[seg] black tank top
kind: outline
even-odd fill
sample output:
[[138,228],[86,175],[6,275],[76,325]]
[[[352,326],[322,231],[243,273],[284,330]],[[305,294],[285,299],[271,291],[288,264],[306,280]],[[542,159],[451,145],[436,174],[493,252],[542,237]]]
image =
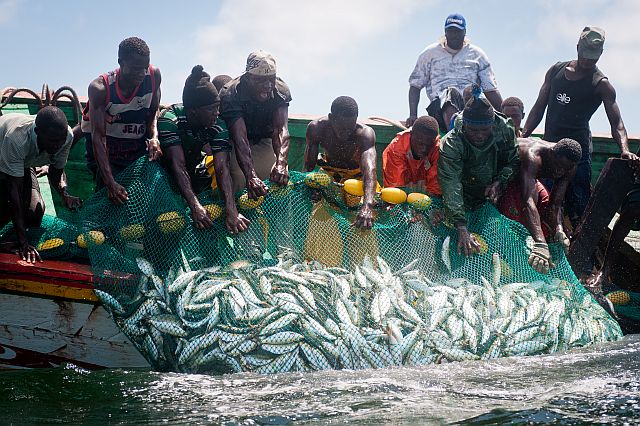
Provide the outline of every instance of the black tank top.
[[544,140],[557,141],[566,137],[571,138],[579,142],[583,150],[583,159],[588,158],[591,150],[591,141],[589,121],[602,102],[601,97],[596,94],[596,87],[602,79],[606,78],[602,72],[596,67],[593,73],[575,81],[566,79],[564,71],[570,61],[556,63],[553,68],[548,101],[547,102],[548,107],[546,116]]

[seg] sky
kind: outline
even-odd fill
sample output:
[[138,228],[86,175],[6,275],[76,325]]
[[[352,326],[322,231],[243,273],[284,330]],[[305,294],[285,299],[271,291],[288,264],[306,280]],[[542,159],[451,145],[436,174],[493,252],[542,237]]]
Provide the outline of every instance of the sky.
[[[201,63],[212,76],[218,74],[241,75],[249,52],[259,49],[268,50],[276,58],[279,76],[289,85],[293,98],[289,114],[325,115],[329,110],[332,100],[341,95],[353,96],[359,104],[360,117],[379,116],[402,121],[408,116],[408,78],[421,51],[443,35],[444,20],[448,14],[458,12],[467,18],[467,37],[486,52],[493,67],[502,97],[517,96],[523,99],[527,112],[535,101],[546,70],[556,62],[575,58],[577,40],[583,26],[600,26],[606,30],[605,51],[598,64],[617,91],[617,98],[628,133],[640,136],[640,79],[635,73],[640,71],[640,2],[633,0],[440,1],[436,0],[326,0],[320,1],[286,0],[154,1],[0,0],[0,37],[3,55],[0,87],[27,87],[39,92],[44,82],[54,89],[62,85],[69,85],[85,96],[89,82],[100,74],[117,67],[117,46],[126,36],[142,37],[150,45],[152,63],[162,72],[162,104],[180,102],[183,84],[193,65]],[[602,106],[591,121],[593,133],[611,133]],[[426,114],[427,98],[423,90],[419,110]]]

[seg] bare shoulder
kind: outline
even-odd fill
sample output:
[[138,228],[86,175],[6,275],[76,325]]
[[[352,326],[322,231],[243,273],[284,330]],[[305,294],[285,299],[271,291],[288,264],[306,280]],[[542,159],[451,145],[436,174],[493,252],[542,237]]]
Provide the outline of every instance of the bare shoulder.
[[90,100],[94,102],[106,99],[107,87],[104,80],[102,76],[100,76],[91,81],[88,88],[88,96]]
[[323,117],[318,119],[310,121],[307,127],[307,135],[319,136],[324,133],[329,126],[328,117]]
[[375,143],[376,139],[375,131],[369,126],[361,123],[357,123],[356,136],[357,134],[358,139],[365,140],[369,141],[369,140]]
[[160,69],[154,66],[153,68],[154,76],[156,83],[159,86],[161,82],[161,74]]

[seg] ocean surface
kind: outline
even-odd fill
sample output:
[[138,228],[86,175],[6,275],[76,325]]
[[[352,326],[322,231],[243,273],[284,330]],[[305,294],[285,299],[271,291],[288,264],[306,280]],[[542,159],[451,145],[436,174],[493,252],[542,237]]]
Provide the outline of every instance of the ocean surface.
[[314,373],[293,373],[265,376],[246,374],[215,376],[116,370],[88,371],[69,365],[57,369],[9,371],[0,371],[0,424],[205,424],[274,425],[297,424],[414,425],[455,423],[476,425],[495,424],[640,424],[640,335],[630,335],[619,341],[554,355],[442,364],[425,367],[356,371],[329,371]]

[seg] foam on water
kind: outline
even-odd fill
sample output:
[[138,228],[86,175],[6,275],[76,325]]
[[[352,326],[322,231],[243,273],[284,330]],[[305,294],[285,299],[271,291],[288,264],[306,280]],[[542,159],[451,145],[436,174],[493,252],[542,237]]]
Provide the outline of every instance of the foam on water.
[[0,376],[0,418],[4,422],[27,423],[65,421],[77,423],[100,422],[122,423],[139,422],[163,422],[250,424],[328,423],[377,424],[417,424],[460,422],[464,424],[519,423],[542,424],[550,423],[575,424],[587,422],[610,423],[636,423],[640,417],[640,335],[633,335],[616,342],[562,354],[435,365],[424,367],[353,371],[326,371],[308,374],[296,373],[263,376],[252,374],[216,376],[112,370],[90,372],[73,367],[50,370],[3,372]]

